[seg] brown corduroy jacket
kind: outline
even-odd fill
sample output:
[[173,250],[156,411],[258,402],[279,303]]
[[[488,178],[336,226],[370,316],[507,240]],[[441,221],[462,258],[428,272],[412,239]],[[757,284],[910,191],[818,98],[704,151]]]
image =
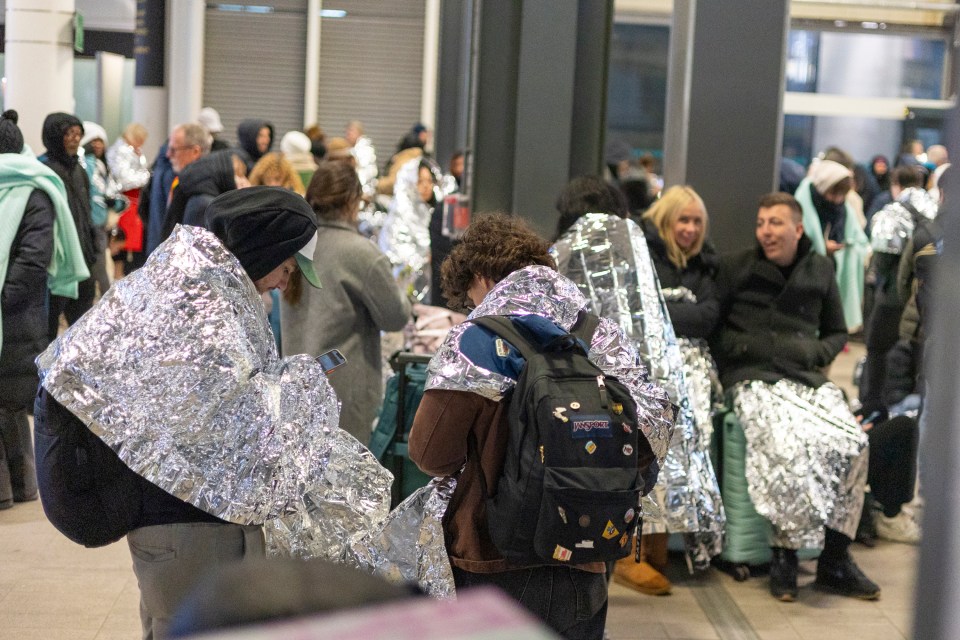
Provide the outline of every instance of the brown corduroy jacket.
[[[510,564],[498,551],[489,536],[486,517],[485,490],[495,494],[498,479],[502,472],[508,437],[507,405],[467,391],[428,390],[424,394],[415,418],[408,443],[410,458],[426,473],[433,476],[451,476],[463,468],[444,520],[446,544],[451,564],[462,570],[475,573],[495,573],[522,568]],[[599,573],[605,572],[605,565],[600,562],[574,566],[578,569]],[[469,451],[471,432],[476,440],[476,451]]]

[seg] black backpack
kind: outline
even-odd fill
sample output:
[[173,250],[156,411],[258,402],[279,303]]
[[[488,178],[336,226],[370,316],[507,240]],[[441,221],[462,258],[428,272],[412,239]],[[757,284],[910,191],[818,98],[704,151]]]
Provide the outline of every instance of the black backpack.
[[631,553],[630,539],[640,520],[639,498],[645,492],[643,474],[656,458],[638,427],[637,407],[625,386],[613,376],[607,376],[590,361],[582,344],[588,345],[600,319],[583,311],[571,331],[542,345],[526,328],[501,315],[474,318],[472,322],[491,331],[513,345],[526,361],[508,401],[509,433],[503,471],[494,490],[485,496],[490,537],[504,557],[515,564],[577,564],[621,559]]

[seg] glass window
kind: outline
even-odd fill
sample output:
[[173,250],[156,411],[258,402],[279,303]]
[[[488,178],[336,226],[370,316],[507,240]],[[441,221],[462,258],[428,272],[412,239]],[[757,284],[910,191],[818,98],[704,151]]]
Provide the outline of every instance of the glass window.
[[612,29],[608,83],[607,118],[607,140],[622,140],[632,147],[635,158],[649,152],[659,159],[662,155],[664,133],[668,59],[669,55],[669,26],[664,26],[623,23],[615,23]]
[[946,56],[946,41],[933,35],[929,37],[883,33],[855,33],[795,30],[789,33],[786,72],[786,91],[809,92],[871,98],[895,98],[942,99],[944,71]]

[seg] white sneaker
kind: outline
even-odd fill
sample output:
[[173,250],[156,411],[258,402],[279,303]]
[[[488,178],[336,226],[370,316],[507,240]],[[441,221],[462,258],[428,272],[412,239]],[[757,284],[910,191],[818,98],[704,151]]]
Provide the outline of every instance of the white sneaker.
[[911,544],[919,544],[921,536],[920,526],[908,512],[901,509],[900,513],[893,517],[887,517],[881,512],[875,513],[875,526],[878,537],[890,541]]

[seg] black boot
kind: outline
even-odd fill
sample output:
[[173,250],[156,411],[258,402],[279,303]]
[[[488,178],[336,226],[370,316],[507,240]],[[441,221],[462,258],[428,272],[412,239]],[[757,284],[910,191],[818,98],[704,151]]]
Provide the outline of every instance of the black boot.
[[870,493],[866,493],[859,524],[854,540],[870,548],[876,547],[877,542],[877,533],[873,513],[875,507],[874,502]]
[[868,600],[877,600],[880,595],[880,588],[863,574],[850,555],[848,549],[851,540],[842,534],[828,528],[826,532],[826,544],[818,563],[815,584],[818,588],[845,596]]
[[771,547],[773,554],[770,567],[770,591],[775,599],[785,602],[795,602],[798,592],[797,582],[798,572],[798,560],[796,550],[779,547]]

